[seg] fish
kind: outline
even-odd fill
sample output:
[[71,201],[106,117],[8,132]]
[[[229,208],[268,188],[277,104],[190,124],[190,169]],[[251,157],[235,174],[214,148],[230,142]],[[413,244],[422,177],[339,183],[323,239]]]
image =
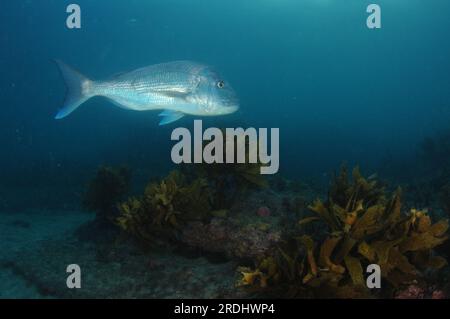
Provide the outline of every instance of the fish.
[[115,105],[127,110],[140,111],[161,110],[159,126],[175,122],[187,115],[198,116],[220,116],[235,113],[239,108],[239,102],[235,92],[229,83],[225,80],[211,67],[197,62],[187,61],[176,61],[157,64],[137,69],[133,71],[116,75],[104,81],[92,81],[73,68],[59,60],[55,60],[65,82],[67,89],[65,100],[62,108],[57,112],[55,119],[59,120],[65,118],[73,112],[81,105],[91,98],[97,96],[105,97]]

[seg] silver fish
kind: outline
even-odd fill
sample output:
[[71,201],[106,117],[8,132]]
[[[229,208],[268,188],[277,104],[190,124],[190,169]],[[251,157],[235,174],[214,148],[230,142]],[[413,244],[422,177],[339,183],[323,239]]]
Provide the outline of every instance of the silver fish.
[[195,62],[185,61],[178,61],[154,65],[142,68],[126,73],[118,75],[106,81],[92,81],[62,62],[56,61],[68,88],[64,105],[57,114],[55,119],[61,119],[67,116],[89,99],[95,96],[102,96],[107,98],[115,104],[125,109],[139,111],[164,110],[159,114],[162,118],[159,124],[164,125],[176,121],[186,115],[205,116],[216,116],[230,114],[239,109],[239,104],[235,93],[231,86],[209,67]]

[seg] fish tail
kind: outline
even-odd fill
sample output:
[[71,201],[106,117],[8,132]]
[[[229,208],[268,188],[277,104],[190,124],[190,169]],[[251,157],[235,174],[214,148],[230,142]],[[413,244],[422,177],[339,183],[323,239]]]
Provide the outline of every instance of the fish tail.
[[78,107],[92,97],[96,95],[94,89],[94,82],[93,82],[74,69],[59,60],[55,60],[56,63],[64,79],[65,83],[67,87],[67,91],[64,103],[62,108],[58,112],[55,117],[55,119],[61,119],[67,116],[77,109]]

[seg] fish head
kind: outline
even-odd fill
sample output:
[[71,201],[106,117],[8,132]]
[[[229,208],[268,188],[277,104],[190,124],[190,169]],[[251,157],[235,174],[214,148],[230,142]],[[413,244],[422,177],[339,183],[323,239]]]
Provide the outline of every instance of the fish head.
[[198,107],[199,115],[209,116],[226,115],[236,112],[239,108],[239,102],[236,94],[230,84],[214,71],[209,68],[205,68],[198,76],[198,83],[193,96]]

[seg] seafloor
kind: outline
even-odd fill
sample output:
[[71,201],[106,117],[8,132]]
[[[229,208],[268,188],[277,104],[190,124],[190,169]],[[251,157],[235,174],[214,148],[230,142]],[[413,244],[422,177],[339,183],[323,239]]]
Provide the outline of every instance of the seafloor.
[[[96,214],[78,210],[25,209],[26,204],[17,200],[16,192],[10,191],[13,195],[7,199],[4,191],[2,198],[8,202],[14,202],[18,208],[10,212],[4,210],[0,212],[0,298],[248,298],[253,294],[235,287],[239,277],[238,271],[239,262],[230,256],[223,256],[224,248],[221,241],[216,243],[211,239],[211,245],[205,249],[189,249],[189,245],[208,245],[201,236],[197,237],[196,223],[186,230],[187,243],[176,245],[162,241],[156,247],[146,248],[120,233],[115,225],[96,222]],[[251,218],[241,221],[245,224],[250,221],[254,222],[256,234],[271,234],[263,227],[272,222],[277,222],[285,194],[267,190],[250,195],[246,201],[236,204],[235,211],[251,211]],[[259,253],[258,249],[267,249],[259,241],[259,237],[252,240],[245,229],[239,232],[234,242],[248,241],[248,249],[231,246],[228,249],[239,255],[245,256]],[[79,264],[82,272],[82,289],[68,289],[66,285],[67,276],[66,267],[71,264]],[[210,229],[212,237],[217,236],[226,217],[216,217],[209,225],[219,225]],[[262,206],[272,206],[272,216],[257,216],[257,209]],[[33,191],[28,191],[29,196],[33,196]]]
[[[281,280],[275,276],[285,276],[279,267],[276,275],[270,274],[271,270],[264,270],[261,256],[271,256],[287,236],[300,237],[284,231],[303,218],[311,216],[311,206],[315,198],[324,197],[324,191],[302,184],[271,181],[271,187],[247,192],[244,199],[236,201],[226,213],[214,214],[207,222],[191,221],[185,224],[174,239],[163,238],[155,245],[147,246],[121,231],[116,224],[99,221],[98,214],[73,209],[59,210],[48,210],[24,209],[7,211],[5,206],[0,213],[0,298],[249,298],[257,296],[286,297],[277,294],[277,290],[270,291],[271,286]],[[447,298],[449,287],[449,267],[445,266],[437,272],[423,269],[424,280],[407,282],[390,295],[402,298]],[[82,269],[82,289],[68,289],[66,285],[66,266],[77,263]],[[433,218],[433,223],[440,218],[440,214],[417,212],[417,220],[423,220],[427,227],[431,226],[428,215]],[[317,253],[321,239],[313,236],[324,232],[324,228],[308,227],[307,232],[316,240]],[[309,264],[305,260],[302,277],[303,281]],[[313,276],[325,279],[327,271],[319,273]],[[357,297],[352,293],[344,292],[340,297]],[[324,298],[336,296],[323,293],[318,296]],[[410,205],[405,204],[402,211],[408,211]],[[242,274],[252,275],[243,281]],[[299,255],[306,254],[305,250],[298,250]],[[386,297],[374,294],[369,297]],[[300,296],[308,297],[308,288],[307,293]],[[257,289],[251,289],[254,283]],[[269,291],[261,295],[261,291]]]
[[[0,246],[0,298],[218,298],[238,295],[234,293],[235,270],[236,265],[232,262],[209,260],[200,256],[182,256],[179,252],[173,251],[147,253],[127,243],[109,242],[100,239],[93,241],[80,239],[76,232],[80,225],[93,220],[94,214],[77,211],[48,211],[42,212],[34,211],[25,213],[1,213],[0,232],[2,239]],[[78,263],[82,270],[82,289],[69,290],[66,285],[66,265]]]

